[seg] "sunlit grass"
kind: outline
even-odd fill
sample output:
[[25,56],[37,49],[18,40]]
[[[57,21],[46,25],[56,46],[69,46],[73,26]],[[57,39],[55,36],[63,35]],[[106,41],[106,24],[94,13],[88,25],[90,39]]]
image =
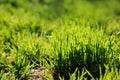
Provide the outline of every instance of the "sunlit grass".
[[109,1],[109,2],[105,0],[99,1],[90,0],[86,1],[82,1],[76,0],[78,1],[68,0],[61,0],[61,2],[58,0],[25,0],[27,1],[21,0],[1,0],[0,3],[0,80],[16,80],[29,79],[29,77],[32,73],[30,71],[38,69],[43,70],[48,69],[48,75],[43,76],[48,80],[54,80],[52,79],[59,80],[57,79],[64,80],[86,80],[90,79],[101,80],[119,80],[120,73],[119,71],[120,65],[120,10],[119,1]]

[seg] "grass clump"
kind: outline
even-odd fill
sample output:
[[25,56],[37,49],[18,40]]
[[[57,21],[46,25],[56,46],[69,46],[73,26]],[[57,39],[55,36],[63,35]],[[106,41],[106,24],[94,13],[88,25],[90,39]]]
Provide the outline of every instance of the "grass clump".
[[[65,78],[66,79],[70,79],[69,74],[74,72],[76,69],[77,67],[80,71],[84,68],[86,68],[93,76],[94,77],[99,77],[99,68],[100,66],[103,72],[101,73],[105,73],[105,65],[107,65],[112,68],[113,67],[117,67],[120,65],[115,63],[119,62],[117,55],[118,57],[119,55],[119,53],[117,53],[117,50],[119,50],[119,46],[117,45],[116,44],[116,38],[115,40],[114,36],[108,36],[104,34],[102,30],[99,31],[94,29],[78,27],[72,27],[69,29],[70,28],[64,30],[60,32],[57,32],[51,36],[53,36],[53,39],[51,39],[52,50],[51,54],[54,55],[54,59],[53,63],[52,64],[54,65],[55,73],[54,75],[60,75],[60,76]],[[58,57],[55,58],[55,56],[56,56]],[[64,37],[61,36],[64,35]]]

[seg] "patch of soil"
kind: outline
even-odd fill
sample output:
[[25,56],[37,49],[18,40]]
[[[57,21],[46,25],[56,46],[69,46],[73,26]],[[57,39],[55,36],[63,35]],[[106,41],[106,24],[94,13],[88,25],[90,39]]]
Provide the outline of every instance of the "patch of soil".
[[29,77],[30,80],[45,80],[45,75],[49,74],[48,73],[48,70],[46,69],[42,70],[38,69],[32,69],[31,72],[32,73]]

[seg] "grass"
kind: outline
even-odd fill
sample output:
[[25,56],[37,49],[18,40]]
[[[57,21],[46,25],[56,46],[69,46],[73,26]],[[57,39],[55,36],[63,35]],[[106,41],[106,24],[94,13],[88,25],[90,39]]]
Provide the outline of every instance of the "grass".
[[[0,80],[32,80],[38,73],[43,75],[45,75],[40,77],[44,78],[46,80],[88,80],[92,79],[99,80],[120,80],[120,71],[119,73],[120,65],[120,25],[120,12],[119,8],[120,8],[119,4],[120,2],[116,0],[114,1],[108,1],[104,0],[100,1],[91,0],[83,1],[61,0],[61,2],[57,0],[25,0],[27,1],[21,0],[1,0],[0,3]],[[30,77],[34,74],[33,78]],[[34,70],[36,72],[30,72]]]

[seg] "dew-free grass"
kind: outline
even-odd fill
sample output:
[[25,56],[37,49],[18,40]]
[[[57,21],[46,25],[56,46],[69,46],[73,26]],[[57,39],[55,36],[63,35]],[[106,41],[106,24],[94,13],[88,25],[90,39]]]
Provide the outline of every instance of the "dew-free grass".
[[77,1],[69,0],[25,0],[27,1],[21,0],[1,0],[0,3],[0,79],[3,80],[9,80],[7,79],[16,80],[29,79],[29,76],[32,75],[31,70],[40,69],[45,69],[49,70],[49,75],[43,78],[54,80],[52,79],[69,80],[97,79],[104,80],[119,80],[120,56],[120,33],[120,8],[118,0],[111,0],[109,1],[105,0],[99,1],[91,0],[83,1],[75,0]]

